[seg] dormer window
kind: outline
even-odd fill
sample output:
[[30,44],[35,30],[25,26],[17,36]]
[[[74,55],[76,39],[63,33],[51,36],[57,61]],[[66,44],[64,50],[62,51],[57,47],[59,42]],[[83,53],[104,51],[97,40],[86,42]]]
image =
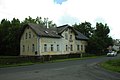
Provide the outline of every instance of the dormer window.
[[44,32],[48,34],[48,31],[44,31]]

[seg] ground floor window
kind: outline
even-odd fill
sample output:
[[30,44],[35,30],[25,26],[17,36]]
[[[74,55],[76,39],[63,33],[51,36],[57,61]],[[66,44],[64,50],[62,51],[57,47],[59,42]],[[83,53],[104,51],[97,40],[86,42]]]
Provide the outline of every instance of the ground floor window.
[[25,46],[23,44],[22,48],[23,46],[22,51],[25,52]]
[[28,52],[29,50],[29,44],[28,46]]
[[53,44],[51,44],[51,51],[53,51]]
[[70,50],[73,51],[73,45],[70,45]]
[[83,52],[83,45],[81,45],[81,49]]
[[77,49],[79,52],[80,48],[80,47],[81,46],[77,45]]
[[44,52],[47,52],[47,44],[44,44]]
[[68,45],[66,45],[66,51],[68,51]]
[[57,45],[57,51],[59,51],[59,45]]
[[32,52],[36,51],[35,50],[35,46],[36,45],[32,44]]

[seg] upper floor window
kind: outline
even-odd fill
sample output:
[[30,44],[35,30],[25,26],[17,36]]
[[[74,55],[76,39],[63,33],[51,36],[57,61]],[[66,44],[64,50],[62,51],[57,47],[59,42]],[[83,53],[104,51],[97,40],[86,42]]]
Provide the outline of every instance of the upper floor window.
[[70,40],[72,40],[72,35],[70,35]]
[[69,34],[65,33],[65,39],[68,40],[68,35]]
[[51,45],[51,51],[53,51],[53,45]]
[[81,46],[77,45],[77,49],[79,52],[80,48],[80,47]]
[[29,32],[29,38],[31,38],[31,32]]
[[47,52],[47,44],[44,44],[44,52]]
[[59,51],[59,45],[57,45],[57,51]]
[[26,40],[27,38],[27,32],[26,34]]
[[70,50],[73,51],[73,47],[74,46],[70,45]]
[[32,44],[32,52],[36,51],[35,50],[35,46],[36,45]]
[[25,46],[23,44],[22,48],[23,47],[22,51],[25,52]]

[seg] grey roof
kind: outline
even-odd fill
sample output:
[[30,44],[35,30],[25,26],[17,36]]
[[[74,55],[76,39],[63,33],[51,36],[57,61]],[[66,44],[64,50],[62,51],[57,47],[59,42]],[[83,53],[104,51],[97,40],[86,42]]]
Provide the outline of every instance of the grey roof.
[[60,38],[61,36],[57,34],[56,30],[53,30],[52,28],[52,30],[48,28],[43,27],[37,24],[35,24],[29,23],[28,26],[32,28],[35,33],[40,36],[47,37]]
[[88,38],[78,31],[76,29],[76,31],[78,35],[77,34],[76,39],[84,40],[88,40]]
[[76,39],[81,40],[88,40],[88,38],[81,33],[76,30],[72,27],[68,25],[65,25],[54,28],[46,28],[37,24],[29,23],[25,25],[25,27],[29,26],[38,36],[47,37],[57,38],[61,38],[61,36],[62,38],[61,33],[68,28],[70,28],[74,31],[76,38]]

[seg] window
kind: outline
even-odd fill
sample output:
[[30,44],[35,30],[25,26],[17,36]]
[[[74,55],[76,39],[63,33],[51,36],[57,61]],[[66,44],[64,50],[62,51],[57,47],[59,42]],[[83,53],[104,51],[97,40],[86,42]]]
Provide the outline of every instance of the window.
[[81,46],[77,45],[77,49],[79,52],[80,48],[80,47]]
[[83,45],[81,45],[81,50],[83,50]]
[[33,43],[32,45],[32,52],[36,51],[35,50],[35,47]]
[[27,38],[27,32],[26,34],[26,40]]
[[29,38],[31,38],[31,32],[29,32]]
[[59,51],[59,45],[57,45],[57,51]]
[[47,44],[44,44],[44,52],[47,52]]
[[66,51],[68,51],[68,45],[66,45]]
[[69,34],[65,33],[65,39],[68,40],[68,35]]
[[70,40],[72,40],[72,35],[70,35]]
[[28,46],[28,52],[29,50],[29,44]]
[[53,45],[51,45],[51,51],[53,51]]
[[70,50],[73,51],[73,47],[74,46],[70,45]]
[[25,52],[25,46],[23,44],[23,52]]

